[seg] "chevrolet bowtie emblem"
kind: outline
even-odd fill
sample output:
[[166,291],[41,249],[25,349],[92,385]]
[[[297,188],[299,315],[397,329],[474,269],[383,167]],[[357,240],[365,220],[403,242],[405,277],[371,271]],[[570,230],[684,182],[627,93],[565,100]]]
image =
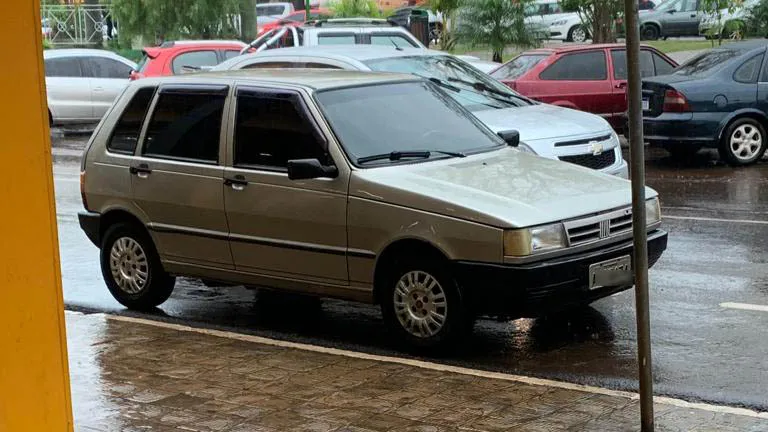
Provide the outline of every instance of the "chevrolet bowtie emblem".
[[602,153],[604,149],[602,143],[600,143],[596,141],[590,141],[589,144],[591,148],[591,151],[594,156],[598,156]]

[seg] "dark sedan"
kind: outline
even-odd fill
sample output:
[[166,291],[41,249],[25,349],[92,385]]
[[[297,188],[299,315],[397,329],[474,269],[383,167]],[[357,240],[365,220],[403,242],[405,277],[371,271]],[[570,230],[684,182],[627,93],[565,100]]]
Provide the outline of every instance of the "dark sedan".
[[646,138],[651,144],[664,147],[675,157],[684,158],[690,156],[703,147],[717,148],[722,159],[734,165],[748,165],[760,159],[768,146],[766,127],[768,123],[768,61],[764,61],[768,41],[761,40],[728,44],[696,56],[676,69],[672,74],[643,79],[644,130]]

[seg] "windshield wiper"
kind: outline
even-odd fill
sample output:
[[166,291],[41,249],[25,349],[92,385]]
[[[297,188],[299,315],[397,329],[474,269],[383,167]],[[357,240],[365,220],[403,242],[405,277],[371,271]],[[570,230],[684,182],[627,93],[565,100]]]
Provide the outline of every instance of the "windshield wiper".
[[[429,80],[430,81],[457,94],[461,97],[462,89],[447,83],[438,78],[434,77],[430,77],[418,74],[414,74],[416,75]],[[493,108],[501,108],[501,107],[490,103],[484,102],[474,102]],[[511,102],[505,100],[501,100],[492,96],[490,99],[508,104]],[[467,90],[472,93],[487,97],[479,92]]]
[[426,159],[430,157],[433,153],[442,154],[454,157],[458,157],[462,158],[467,156],[461,152],[457,152],[437,150],[431,150],[429,151],[393,151],[391,152],[362,157],[357,159],[357,164],[362,164],[373,161],[382,160],[398,161],[404,158],[419,158]]
[[[521,100],[526,102],[529,101],[525,98],[517,95],[513,93],[502,91],[492,87],[485,83],[481,81],[477,81],[473,82],[456,78],[450,77],[447,81],[460,83],[471,87],[476,90],[483,91],[504,97],[506,98],[505,102],[509,102],[508,99],[513,98]],[[498,98],[495,99],[499,100]]]

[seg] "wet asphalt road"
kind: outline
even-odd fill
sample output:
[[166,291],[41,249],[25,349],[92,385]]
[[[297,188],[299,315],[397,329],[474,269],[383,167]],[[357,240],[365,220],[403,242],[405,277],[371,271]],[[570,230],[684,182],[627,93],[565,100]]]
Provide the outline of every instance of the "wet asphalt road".
[[[711,153],[683,165],[672,163],[663,151],[649,151],[647,167],[648,184],[661,192],[665,229],[670,232],[669,248],[650,274],[655,394],[768,411],[768,313],[722,308],[723,301],[768,305],[768,161],[737,170],[715,162]],[[557,318],[526,319],[507,322],[480,321],[472,339],[454,352],[427,359],[474,368],[541,377],[617,389],[636,390],[636,340],[633,291],[628,291],[602,300],[585,309]],[[326,300],[321,304],[297,299],[266,297],[241,287],[208,288],[195,281],[181,279],[171,299],[155,312],[139,316],[333,347],[398,356],[409,356],[388,339],[379,310],[373,306]],[[65,304],[68,309],[138,315],[126,310],[111,298],[101,278],[97,250],[79,229],[76,216],[80,206],[77,154],[88,136],[54,137],[54,169]]]

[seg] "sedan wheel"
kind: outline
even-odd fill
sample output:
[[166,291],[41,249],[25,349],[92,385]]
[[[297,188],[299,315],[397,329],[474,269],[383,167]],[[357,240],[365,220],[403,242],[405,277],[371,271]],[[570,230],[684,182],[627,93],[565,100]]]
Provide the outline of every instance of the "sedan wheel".
[[588,37],[586,31],[583,26],[580,25],[575,27],[570,31],[571,35],[569,39],[574,42],[578,43],[582,43],[586,41]]
[[394,291],[393,300],[396,315],[402,327],[414,337],[425,338],[432,337],[441,331],[446,322],[448,310],[447,300],[445,292],[437,279],[428,273],[420,271],[410,271],[402,276],[398,282]]
[[113,279],[120,289],[131,295],[138,294],[146,285],[148,278],[148,263],[146,255],[141,246],[133,239],[129,237],[121,237],[114,242],[110,253],[110,268]]
[[753,119],[744,118],[746,119],[740,119],[731,124],[723,138],[720,149],[721,157],[734,165],[747,165],[755,162],[766,152],[766,138],[765,131],[761,124]]

